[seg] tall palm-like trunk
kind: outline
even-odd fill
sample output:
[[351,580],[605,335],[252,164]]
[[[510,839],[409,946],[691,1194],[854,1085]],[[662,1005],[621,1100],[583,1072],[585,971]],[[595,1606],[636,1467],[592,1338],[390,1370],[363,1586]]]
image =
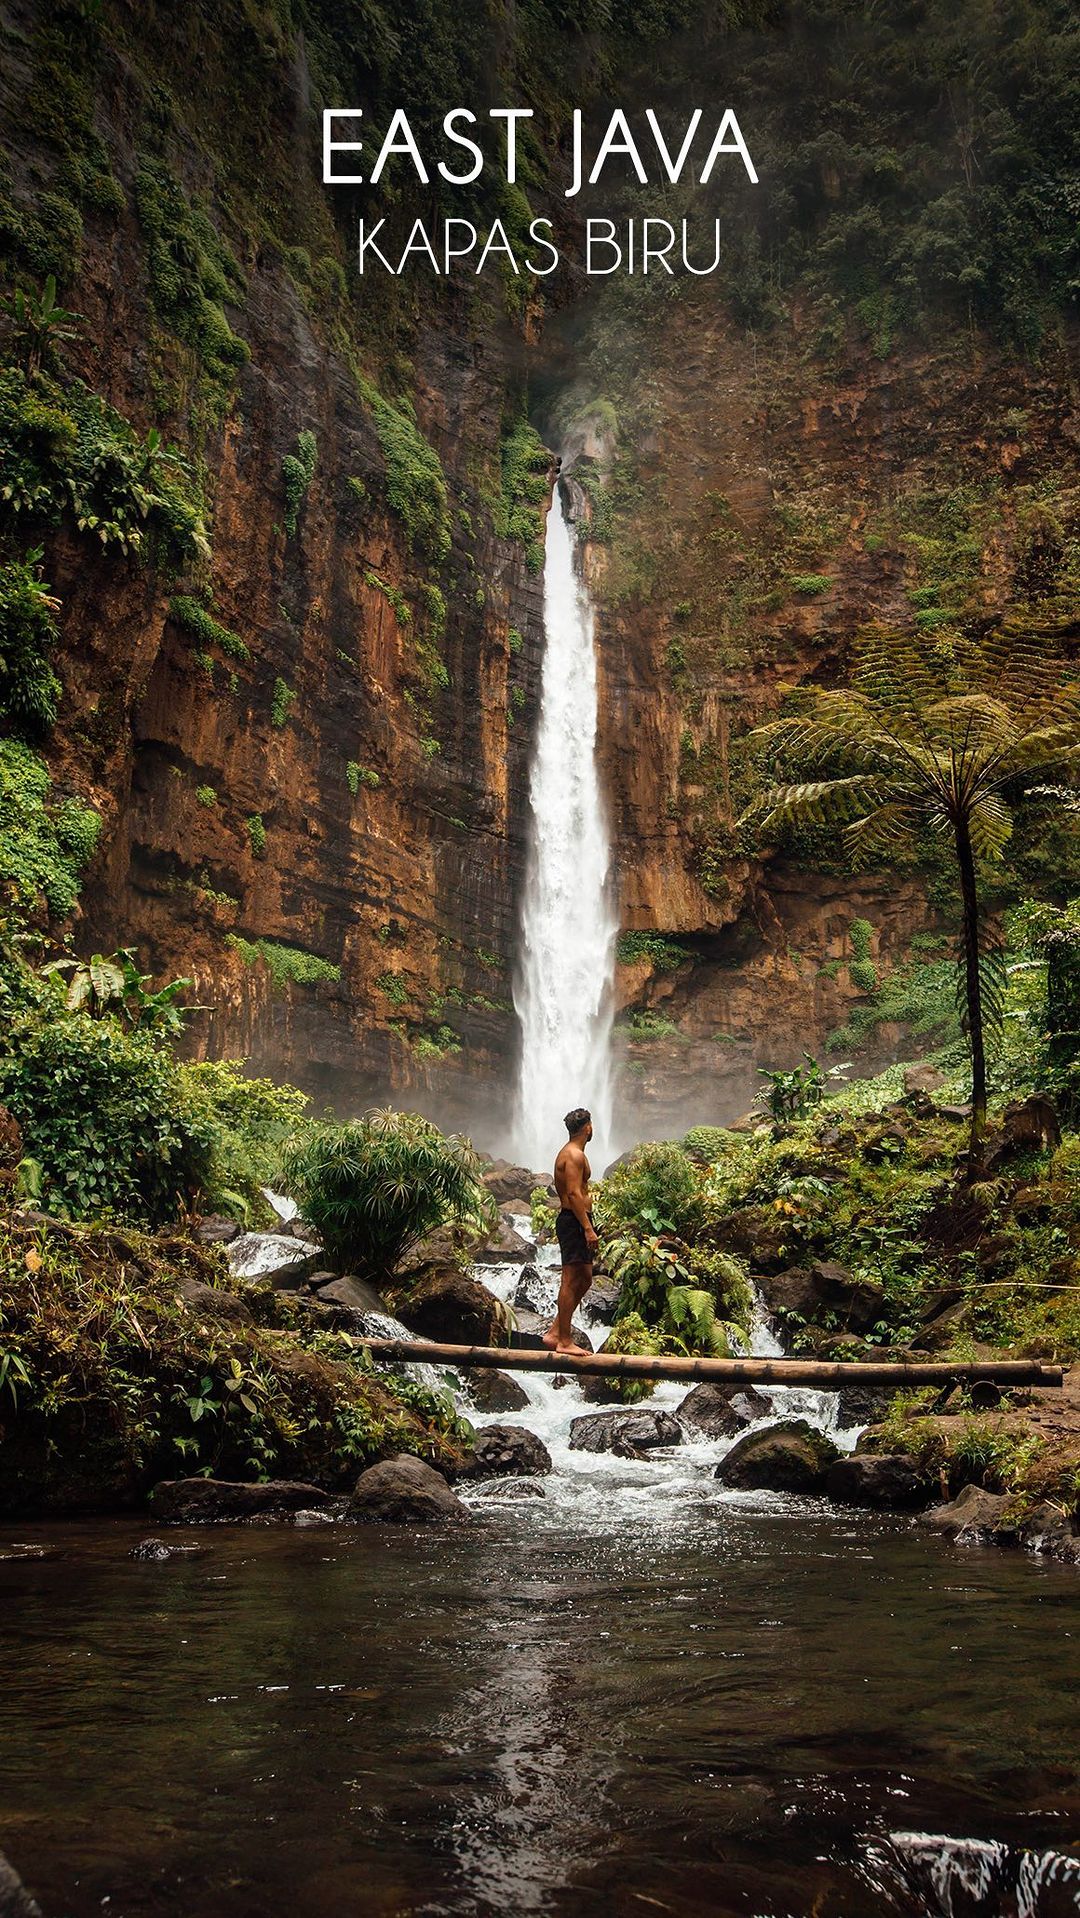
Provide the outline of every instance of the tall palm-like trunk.
[[969,1149],[969,1172],[974,1172],[981,1162],[987,1115],[986,1073],[981,985],[979,909],[975,868],[968,821],[963,813],[954,819],[955,844],[960,878],[963,921],[962,935],[968,1034],[972,1067],[972,1110]]

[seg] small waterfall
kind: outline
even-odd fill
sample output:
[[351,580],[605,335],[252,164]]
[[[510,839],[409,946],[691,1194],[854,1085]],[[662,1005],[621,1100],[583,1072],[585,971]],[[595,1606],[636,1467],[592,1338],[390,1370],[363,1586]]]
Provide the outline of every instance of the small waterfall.
[[596,764],[597,690],[592,608],[574,562],[573,534],[558,484],[547,520],[544,579],[544,648],[541,707],[530,779],[530,842],[522,920],[522,956],[515,985],[515,1004],[523,1033],[513,1133],[515,1155],[528,1166],[548,1166],[565,1137],[561,1119],[567,1110],[583,1104],[592,1112],[600,1159],[612,1156],[612,1097],[610,1052],[616,920],[608,886],[610,855],[606,816]]

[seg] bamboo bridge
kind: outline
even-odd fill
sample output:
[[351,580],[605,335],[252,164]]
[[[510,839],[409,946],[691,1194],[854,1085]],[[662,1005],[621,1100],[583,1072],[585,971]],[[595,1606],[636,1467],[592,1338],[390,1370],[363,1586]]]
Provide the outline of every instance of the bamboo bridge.
[[439,1363],[461,1369],[480,1368],[652,1380],[705,1381],[762,1386],[798,1386],[837,1391],[855,1385],[895,1388],[986,1384],[1005,1389],[1018,1387],[1061,1388],[1063,1367],[1029,1360],[904,1362],[900,1361],[838,1362],[784,1357],[705,1358],[693,1356],[590,1353],[559,1353],[543,1348],[465,1346],[421,1340],[368,1338],[358,1341],[379,1363]]

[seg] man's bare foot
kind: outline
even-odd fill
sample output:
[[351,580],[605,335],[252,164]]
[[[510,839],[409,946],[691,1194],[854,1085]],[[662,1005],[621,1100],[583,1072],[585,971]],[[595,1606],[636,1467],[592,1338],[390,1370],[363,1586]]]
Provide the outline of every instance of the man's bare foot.
[[587,1349],[570,1340],[560,1340],[557,1333],[550,1332],[543,1336],[542,1342],[544,1347],[561,1355],[569,1355],[584,1356],[588,1355]]

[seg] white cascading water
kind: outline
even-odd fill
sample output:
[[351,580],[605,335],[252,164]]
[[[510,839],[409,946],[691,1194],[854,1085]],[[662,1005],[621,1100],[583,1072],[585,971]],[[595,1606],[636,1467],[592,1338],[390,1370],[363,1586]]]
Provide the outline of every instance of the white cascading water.
[[596,759],[597,687],[592,608],[574,561],[573,534],[557,484],[547,520],[544,577],[544,650],[540,714],[530,779],[530,840],[522,922],[522,956],[515,985],[515,1003],[523,1035],[513,1132],[513,1152],[527,1167],[547,1167],[566,1138],[561,1119],[567,1110],[583,1105],[591,1110],[600,1160],[613,1156],[611,1063],[612,991],[617,924],[609,888],[610,846]]

